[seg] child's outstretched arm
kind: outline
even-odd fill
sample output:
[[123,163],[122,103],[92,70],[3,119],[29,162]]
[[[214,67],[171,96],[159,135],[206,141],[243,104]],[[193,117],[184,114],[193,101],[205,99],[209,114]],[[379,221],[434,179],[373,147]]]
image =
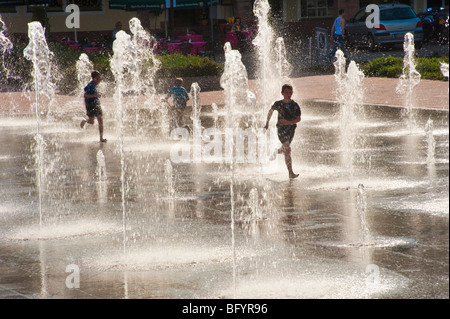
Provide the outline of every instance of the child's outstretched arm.
[[273,109],[270,109],[267,116],[266,126],[265,124],[264,129],[266,129],[267,131],[269,124],[269,122],[274,111]]

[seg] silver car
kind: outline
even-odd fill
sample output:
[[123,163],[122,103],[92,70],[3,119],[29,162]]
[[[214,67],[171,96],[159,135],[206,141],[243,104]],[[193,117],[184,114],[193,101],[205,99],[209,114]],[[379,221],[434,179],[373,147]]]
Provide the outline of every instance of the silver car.
[[[348,45],[367,45],[372,51],[383,45],[403,43],[405,34],[409,32],[414,35],[415,45],[417,49],[421,49],[423,38],[423,30],[421,22],[410,6],[399,4],[378,5],[380,16],[379,27],[368,28],[366,20],[372,11],[366,12],[366,7],[359,10],[354,17],[347,21],[345,28],[345,40]],[[369,18],[372,23],[374,21]]]

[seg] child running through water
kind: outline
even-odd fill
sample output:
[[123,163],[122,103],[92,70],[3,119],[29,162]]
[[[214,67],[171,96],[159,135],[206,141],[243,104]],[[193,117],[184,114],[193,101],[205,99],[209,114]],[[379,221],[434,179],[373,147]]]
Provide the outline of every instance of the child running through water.
[[279,139],[282,144],[281,148],[276,150],[270,159],[272,160],[276,158],[276,154],[280,154],[283,153],[285,157],[285,162],[291,179],[298,177],[300,175],[294,173],[292,167],[291,148],[291,144],[294,136],[297,123],[301,121],[301,110],[298,104],[293,100],[291,98],[293,94],[293,89],[291,85],[287,84],[282,86],[281,94],[283,95],[283,99],[275,102],[272,106],[268,113],[265,128],[267,131],[269,124],[269,122],[274,111],[278,111],[278,120],[276,125]]
[[86,114],[89,119],[83,119],[80,124],[80,127],[83,128],[86,123],[93,124],[96,117],[99,125],[100,142],[107,142],[107,140],[103,138],[103,127],[102,110],[99,99],[101,95],[98,91],[97,87],[101,80],[101,74],[97,71],[93,71],[91,74],[92,79],[83,90],[85,91],[84,95],[86,110]]
[[171,97],[173,97],[173,101],[175,112],[174,116],[177,127],[183,127],[183,114],[185,109],[187,105],[187,101],[189,100],[189,96],[186,90],[183,86],[183,78],[175,78],[175,86],[170,89],[166,98],[167,101]]

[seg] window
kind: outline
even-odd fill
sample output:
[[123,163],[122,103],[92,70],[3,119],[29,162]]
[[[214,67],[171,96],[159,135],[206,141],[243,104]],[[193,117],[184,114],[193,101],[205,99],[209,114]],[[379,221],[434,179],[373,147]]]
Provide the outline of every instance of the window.
[[366,19],[369,13],[366,12],[364,8],[363,10],[361,10],[355,15],[354,20],[356,22],[365,22]]
[[416,18],[416,16],[412,9],[408,8],[396,8],[392,9],[382,10],[380,12],[380,20],[394,20],[409,19]]
[[17,12],[16,7],[17,6],[12,6],[7,5],[3,6],[0,6],[0,13],[15,13]]
[[[81,11],[101,11],[103,6],[103,0],[50,0],[46,6],[46,12],[61,12],[65,11],[65,7],[70,4],[74,4],[78,5]],[[33,11],[32,5],[28,5],[27,10],[29,13]]]
[[78,5],[80,9],[80,11],[100,11],[102,10],[103,0],[67,0],[67,4],[71,4],[72,3]]
[[47,6],[46,10],[48,11],[46,12],[60,12],[64,11],[63,8],[63,0],[52,0]]
[[304,17],[326,17],[333,16],[334,12],[333,8],[334,4],[334,0],[301,0],[301,16]]
[[5,1],[0,1],[2,2],[0,6],[0,13],[16,13],[16,7],[17,5],[21,5],[21,1],[9,0],[3,0]]

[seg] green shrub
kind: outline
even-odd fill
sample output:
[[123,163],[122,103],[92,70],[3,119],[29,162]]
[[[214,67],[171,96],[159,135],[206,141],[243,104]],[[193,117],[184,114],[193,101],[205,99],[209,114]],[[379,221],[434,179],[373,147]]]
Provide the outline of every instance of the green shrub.
[[401,76],[403,71],[402,65],[396,64],[394,65],[389,65],[382,67],[379,71],[377,76],[380,77],[386,77],[393,78],[397,78]]
[[161,66],[157,74],[158,77],[166,78],[181,77],[212,76],[222,75],[223,71],[223,66],[220,64],[205,57],[191,55],[174,54],[158,56],[158,58],[161,62]]
[[402,71],[403,58],[393,57],[383,57],[379,58],[373,60],[369,62],[363,67],[363,71],[366,76],[380,77],[387,76],[386,74],[392,74],[394,70],[394,66],[400,66],[400,75]]
[[[365,64],[363,68],[363,71],[366,76],[397,78],[403,73],[403,58],[395,57],[384,57],[382,58],[375,59]],[[441,62],[448,63],[448,57],[437,58],[437,57],[428,58],[421,57],[423,58],[415,58],[416,65],[416,69],[421,75],[421,79],[440,80],[445,80],[440,70],[440,66]]]
[[444,58],[418,58],[416,59],[417,65],[416,70],[421,74],[422,78],[426,79],[435,80],[444,80],[444,78],[440,70],[440,63],[443,62],[448,63],[448,57]]

